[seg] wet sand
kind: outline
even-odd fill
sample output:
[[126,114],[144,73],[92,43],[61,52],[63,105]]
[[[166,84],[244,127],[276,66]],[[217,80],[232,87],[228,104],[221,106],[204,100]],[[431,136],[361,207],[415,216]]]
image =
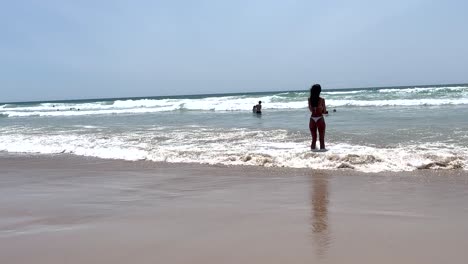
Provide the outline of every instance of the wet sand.
[[407,173],[361,173],[350,171],[320,171],[304,169],[210,166],[191,164],[173,164],[92,159],[70,156],[22,156],[2,155],[0,159],[0,263],[277,263],[466,263],[468,255],[468,175],[466,171],[436,171],[424,170]]

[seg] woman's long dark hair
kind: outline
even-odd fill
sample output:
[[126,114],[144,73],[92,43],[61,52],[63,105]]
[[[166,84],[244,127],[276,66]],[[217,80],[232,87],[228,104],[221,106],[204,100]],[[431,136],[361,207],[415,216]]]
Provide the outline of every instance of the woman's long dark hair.
[[310,92],[309,102],[312,107],[317,107],[318,105],[319,97],[321,92],[321,88],[320,84],[315,84],[311,87]]

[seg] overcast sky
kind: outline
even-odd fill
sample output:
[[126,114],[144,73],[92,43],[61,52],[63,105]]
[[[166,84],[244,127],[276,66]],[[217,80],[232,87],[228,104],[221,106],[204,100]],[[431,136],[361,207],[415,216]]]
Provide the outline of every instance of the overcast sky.
[[0,101],[14,101],[163,95],[307,89],[312,83],[321,83],[324,88],[343,88],[468,82],[468,1],[440,0],[345,1],[283,0],[188,1],[176,0],[161,1],[153,0],[131,1],[105,0],[53,0],[8,1],[0,1]]

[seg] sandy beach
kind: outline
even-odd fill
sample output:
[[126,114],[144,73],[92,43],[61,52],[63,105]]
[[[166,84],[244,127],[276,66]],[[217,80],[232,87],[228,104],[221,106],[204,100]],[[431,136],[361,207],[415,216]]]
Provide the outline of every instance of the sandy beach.
[[71,156],[24,156],[2,155],[0,159],[0,263],[205,263],[466,263],[468,255],[468,172],[461,170],[423,170],[401,173],[362,173],[349,170],[327,171],[246,166],[217,166],[109,160]]

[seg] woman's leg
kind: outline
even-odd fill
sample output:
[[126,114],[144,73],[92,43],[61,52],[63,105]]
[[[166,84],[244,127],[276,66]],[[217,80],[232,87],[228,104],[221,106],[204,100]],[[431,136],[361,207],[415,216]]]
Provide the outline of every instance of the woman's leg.
[[318,129],[319,133],[320,149],[325,149],[325,142],[324,137],[325,139],[325,133],[326,125],[324,119],[325,118],[320,118],[322,119],[318,120],[316,125]]
[[309,127],[312,137],[311,149],[316,149],[317,133],[317,125],[314,120],[310,118],[309,125]]

